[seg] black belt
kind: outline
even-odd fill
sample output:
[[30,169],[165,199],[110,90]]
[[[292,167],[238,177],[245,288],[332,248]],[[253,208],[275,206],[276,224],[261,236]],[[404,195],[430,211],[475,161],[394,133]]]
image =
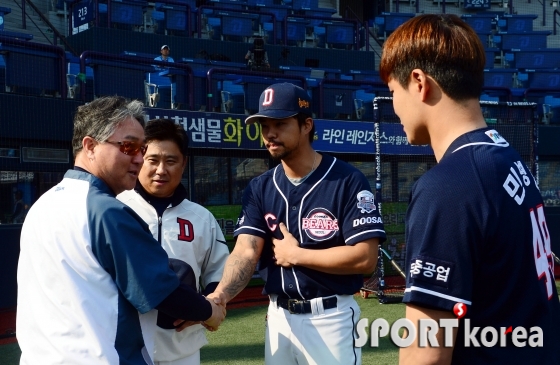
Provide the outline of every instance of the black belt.
[[[311,304],[310,300],[303,300],[283,298],[278,297],[276,302],[278,306],[283,308],[287,310],[292,314],[299,314],[312,313]],[[324,310],[334,308],[337,306],[337,297],[333,295],[332,297],[322,298],[323,306]]]

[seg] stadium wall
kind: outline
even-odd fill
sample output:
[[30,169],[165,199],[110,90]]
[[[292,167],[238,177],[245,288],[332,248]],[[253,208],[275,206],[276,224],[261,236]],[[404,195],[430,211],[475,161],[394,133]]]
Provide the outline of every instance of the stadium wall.
[[[232,62],[245,63],[244,57],[251,45],[247,43],[224,41],[216,41],[205,39],[167,36],[147,33],[133,32],[98,27],[81,32],[68,38],[69,44],[80,54],[88,49],[103,53],[120,54],[125,51],[152,54],[159,57],[160,47],[165,44],[171,48],[171,56],[177,61],[183,58],[195,58],[196,54],[204,50],[210,55],[223,55],[229,57]],[[267,44],[265,47],[272,67],[276,68],[280,66],[304,66],[306,59],[319,59],[319,67],[325,68],[340,69],[344,72],[351,70],[376,70],[375,62],[380,58],[375,53],[359,51],[301,47],[289,47]],[[282,56],[282,52],[286,48],[289,52],[285,60]]]

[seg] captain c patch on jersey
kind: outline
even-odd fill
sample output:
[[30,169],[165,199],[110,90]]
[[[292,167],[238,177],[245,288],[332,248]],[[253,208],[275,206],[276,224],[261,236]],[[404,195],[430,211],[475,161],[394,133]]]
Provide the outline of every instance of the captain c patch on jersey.
[[302,219],[302,228],[310,238],[316,241],[321,241],[326,240],[334,236],[339,229],[337,219],[331,212],[324,208],[313,208],[306,217]]
[[361,190],[357,195],[357,201],[358,199],[357,208],[361,210],[359,211],[362,213],[370,213],[376,209],[375,201],[373,193],[367,190]]

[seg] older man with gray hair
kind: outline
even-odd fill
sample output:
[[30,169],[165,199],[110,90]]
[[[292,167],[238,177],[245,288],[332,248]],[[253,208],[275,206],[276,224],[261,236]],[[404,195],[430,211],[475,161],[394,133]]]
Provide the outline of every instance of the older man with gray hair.
[[[67,172],[61,182],[43,195],[30,209],[23,226],[21,236],[21,250],[18,268],[18,300],[17,317],[18,339],[22,353],[20,364],[152,364],[151,356],[156,319],[155,308],[176,318],[204,321],[210,328],[217,328],[225,316],[225,309],[200,296],[192,289],[182,284],[169,265],[166,253],[153,237],[143,219],[114,197],[123,191],[134,187],[142,164],[145,147],[143,103],[118,97],[104,97],[79,107],[74,122],[73,150],[75,159],[75,168]],[[199,315],[193,318],[191,312]]]

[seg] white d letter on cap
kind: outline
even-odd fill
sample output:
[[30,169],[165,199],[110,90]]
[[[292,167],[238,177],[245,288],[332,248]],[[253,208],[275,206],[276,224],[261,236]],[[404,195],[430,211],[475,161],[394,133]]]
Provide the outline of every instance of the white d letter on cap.
[[264,106],[269,105],[271,104],[273,100],[273,96],[274,90],[272,89],[266,89],[264,92],[264,97],[262,105]]

